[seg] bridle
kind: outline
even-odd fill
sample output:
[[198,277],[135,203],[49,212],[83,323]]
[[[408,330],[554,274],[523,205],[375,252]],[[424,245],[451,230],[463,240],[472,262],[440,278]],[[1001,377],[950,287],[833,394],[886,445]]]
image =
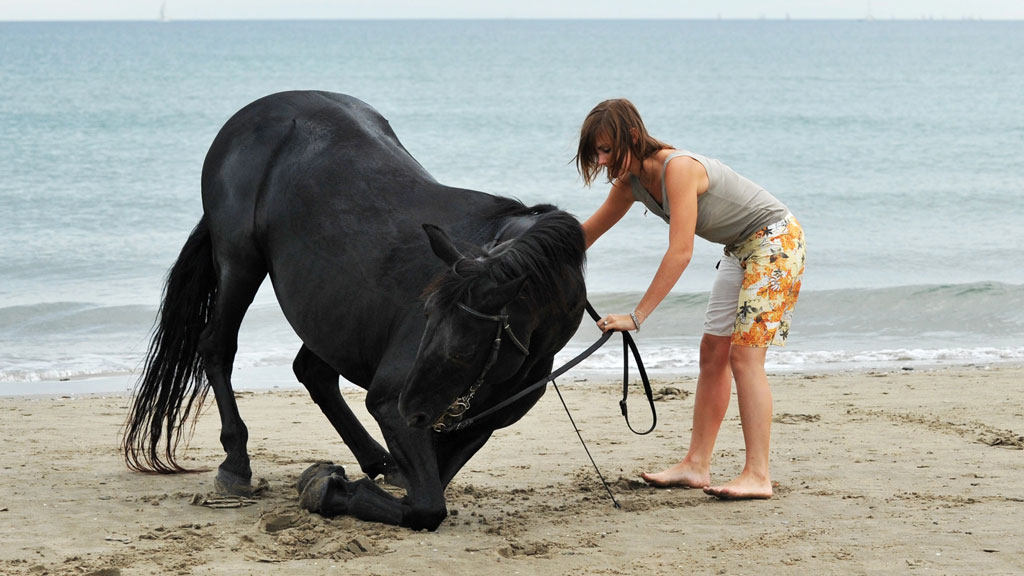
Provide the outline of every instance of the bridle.
[[470,402],[477,391],[483,383],[489,371],[497,361],[502,341],[502,334],[506,333],[511,341],[524,356],[529,356],[529,350],[514,333],[510,324],[506,307],[503,307],[497,315],[486,314],[473,309],[462,303],[458,303],[458,307],[472,316],[483,320],[496,322],[497,326],[495,336],[491,346],[491,352],[480,374],[464,395],[458,397],[434,423],[431,428],[438,432],[444,432],[457,427],[464,415],[470,407]]
[[[517,401],[550,383],[554,386],[574,428],[615,507],[620,508],[607,482],[601,474],[582,437],[554,380],[587,358],[606,343],[615,332],[606,330],[595,343],[565,364],[512,396],[468,419],[464,417],[476,392],[483,383],[487,374],[496,362],[499,354],[503,332],[507,333],[513,343],[524,356],[529,356],[529,350],[514,333],[510,324],[507,308],[503,306],[498,315],[484,314],[460,302],[457,307],[478,319],[497,322],[497,327],[490,354],[478,378],[463,396],[458,397],[432,425],[434,432],[449,433],[461,430]],[[623,397],[619,403],[621,412],[629,429],[636,434],[645,435],[655,430],[657,419],[652,389],[637,348],[628,331],[622,331],[624,360]],[[629,377],[629,359],[630,351],[636,361],[652,416],[650,427],[645,431],[636,431],[629,420],[627,408]],[[600,317],[588,300],[585,310],[596,322]],[[452,271],[458,276],[457,262],[452,264]]]
[[[512,396],[468,419],[462,419],[470,406],[470,400],[481,385],[487,373],[496,361],[500,347],[502,332],[507,332],[513,342],[525,356],[530,352],[513,333],[504,306],[498,315],[483,314],[459,302],[460,309],[478,318],[497,322],[498,326],[490,355],[479,377],[464,396],[457,398],[433,425],[433,430],[440,433],[447,433],[459,431],[515,402],[549,383],[553,384],[580,440],[615,508],[620,508],[619,504],[589,451],[554,380],[588,357],[607,342],[615,332],[611,331],[603,332],[600,338],[587,349],[556,370]],[[655,429],[657,418],[652,389],[637,348],[628,331],[622,331],[624,364],[623,391],[620,409],[628,428],[636,434],[647,435]],[[627,405],[629,378],[629,359],[630,351],[636,361],[652,416],[650,427],[645,431],[639,431],[633,428],[628,416]],[[600,317],[588,301],[585,310],[596,322]]]
[[[512,331],[509,325],[506,309],[503,307],[499,315],[489,315],[478,312],[460,303],[460,308],[479,318],[499,322],[491,354],[480,376],[465,395],[456,399],[434,424],[433,429],[438,432],[453,432],[467,428],[475,422],[485,418],[544,386],[577,365],[604,345],[617,332],[611,331],[604,332],[598,340],[585,350],[556,370],[501,402],[466,420],[462,419],[469,407],[469,402],[482,383],[488,371],[496,361],[501,341],[501,334],[503,330],[508,332],[510,338],[525,355],[529,353]],[[657,419],[652,388],[635,342],[628,331],[622,331],[624,364],[623,377],[623,395],[619,403],[621,412],[629,429],[636,434],[647,435],[655,429]],[[628,416],[627,404],[629,380],[629,362],[630,352],[635,360],[652,416],[650,427],[645,431],[639,431],[633,428]],[[586,305],[586,311],[595,321],[601,318],[588,301]]]

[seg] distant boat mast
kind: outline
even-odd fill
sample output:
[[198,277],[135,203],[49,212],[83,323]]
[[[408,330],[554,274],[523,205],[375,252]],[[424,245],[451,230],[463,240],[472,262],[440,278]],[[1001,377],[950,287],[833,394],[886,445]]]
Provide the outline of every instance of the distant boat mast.
[[160,22],[169,22],[170,18],[167,15],[166,5],[167,5],[166,1],[161,4],[159,19]]

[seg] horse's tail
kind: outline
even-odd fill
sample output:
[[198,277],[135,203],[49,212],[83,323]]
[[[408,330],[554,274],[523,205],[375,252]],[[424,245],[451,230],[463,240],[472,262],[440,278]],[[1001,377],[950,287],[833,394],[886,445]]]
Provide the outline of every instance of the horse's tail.
[[211,314],[217,289],[210,233],[204,216],[193,230],[167,277],[157,325],[148,349],[143,372],[136,385],[123,437],[124,456],[129,469],[166,474],[190,471],[177,464],[174,453],[181,439],[186,422],[191,419],[190,435],[209,388],[205,380],[202,357],[199,352],[200,338]]

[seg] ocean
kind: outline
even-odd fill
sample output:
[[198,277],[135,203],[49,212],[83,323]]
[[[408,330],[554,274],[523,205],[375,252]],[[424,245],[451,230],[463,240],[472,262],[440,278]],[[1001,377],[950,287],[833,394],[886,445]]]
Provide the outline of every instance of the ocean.
[[[131,378],[142,362],[161,295],[163,277],[201,213],[199,179],[205,152],[222,124],[239,108],[268,93],[299,88],[351,93],[382,112],[409,151],[441,182],[536,203],[553,203],[583,219],[601,204],[608,186],[583,187],[572,162],[581,121],[594,104],[609,97],[627,97],[637,105],[653,135],[674,145],[720,159],[779,197],[801,221],[808,239],[808,267],[788,346],[768,352],[771,373],[902,369],[1024,361],[1024,268],[1008,250],[1024,216],[1024,22],[934,21],[505,21],[393,21],[313,21],[0,23],[0,395],[34,393],[62,380],[66,391],[91,392],[99,376]],[[640,299],[667,246],[667,226],[638,206],[588,253],[587,290],[599,312],[627,312]],[[679,284],[637,336],[649,372],[695,374],[703,311],[720,248],[699,239],[694,259]],[[278,369],[288,387],[287,367],[300,344],[276,306],[268,281],[243,324],[236,367]],[[621,348],[613,343],[580,366],[582,372],[620,372]],[[558,359],[566,360],[598,338],[597,328],[587,321]]]

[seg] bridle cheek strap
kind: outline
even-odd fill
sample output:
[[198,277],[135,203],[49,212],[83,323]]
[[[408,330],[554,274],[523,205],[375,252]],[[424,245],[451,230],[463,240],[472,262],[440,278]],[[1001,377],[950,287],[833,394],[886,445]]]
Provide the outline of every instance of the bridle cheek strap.
[[529,351],[514,334],[511,328],[505,308],[502,309],[499,315],[490,315],[481,313],[459,302],[458,307],[477,318],[498,322],[490,354],[480,374],[474,383],[463,396],[458,397],[432,426],[435,431],[443,432],[459,422],[470,407],[470,403],[475,393],[483,383],[489,371],[497,361],[502,341],[502,332],[507,333],[510,339],[523,354],[529,356]]
[[505,331],[513,343],[525,356],[529,356],[529,350],[515,335],[509,323],[509,317],[504,306],[498,315],[491,315],[482,313],[475,310],[462,303],[458,303],[459,308],[473,316],[481,319],[498,322],[500,326],[498,339],[500,340],[500,334],[501,330]]

